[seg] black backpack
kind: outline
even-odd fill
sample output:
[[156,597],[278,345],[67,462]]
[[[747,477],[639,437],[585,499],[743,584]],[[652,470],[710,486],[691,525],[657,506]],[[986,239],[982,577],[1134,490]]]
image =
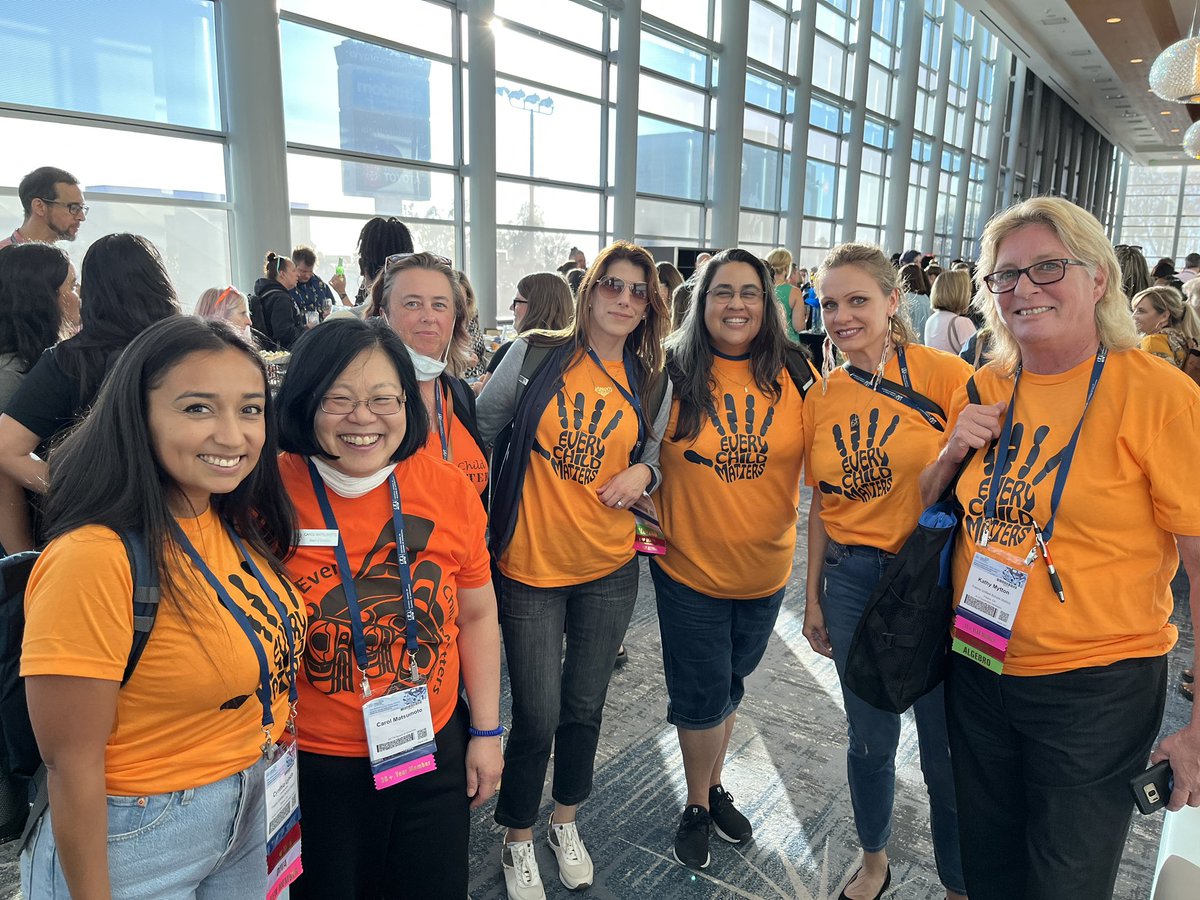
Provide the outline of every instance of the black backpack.
[[[29,833],[49,804],[45,772],[29,718],[24,681],[20,674],[20,662],[25,621],[25,592],[34,563],[40,554],[35,550],[0,558],[0,654],[0,723],[3,729],[3,748],[6,763],[0,778],[0,844],[20,838],[22,847]],[[120,533],[130,563],[133,582],[133,639],[121,684],[128,682],[146,646],[158,611],[161,593],[158,571],[152,566],[144,538],[138,533]]]
[[[922,512],[916,528],[898,551],[875,588],[857,626],[848,653],[844,676],[845,685],[863,700],[882,711],[901,713],[943,681],[945,674],[953,600],[951,568],[956,537],[963,513],[954,491],[958,478],[974,456],[971,450],[937,502]],[[973,405],[981,402],[973,378],[967,382],[968,398]]]

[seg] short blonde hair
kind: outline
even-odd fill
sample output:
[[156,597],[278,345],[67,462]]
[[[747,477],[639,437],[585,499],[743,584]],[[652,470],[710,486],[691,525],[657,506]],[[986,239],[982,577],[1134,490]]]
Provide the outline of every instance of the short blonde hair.
[[963,315],[968,311],[971,300],[971,279],[969,273],[964,269],[953,270],[943,271],[933,283],[930,298],[932,307],[959,315]]
[[1114,352],[1138,346],[1139,341],[1122,287],[1121,273],[1114,250],[1097,219],[1079,206],[1061,198],[1037,197],[1019,203],[999,213],[988,222],[981,238],[981,252],[976,274],[975,308],[984,315],[992,333],[992,343],[989,349],[991,362],[1004,374],[1013,374],[1021,360],[1020,348],[1001,315],[997,296],[988,291],[983,278],[994,271],[999,248],[1003,241],[1019,229],[1029,225],[1043,225],[1053,230],[1070,254],[1085,264],[1090,273],[1103,272],[1106,282],[1104,292],[1095,305],[1095,322],[1100,342]]
[[919,341],[912,326],[898,273],[882,249],[872,244],[850,242],[835,246],[827,255],[814,274],[813,279],[819,296],[821,280],[832,270],[846,266],[856,266],[874,280],[885,295],[897,294],[898,299],[897,314],[890,319],[890,333],[895,345],[900,346]]

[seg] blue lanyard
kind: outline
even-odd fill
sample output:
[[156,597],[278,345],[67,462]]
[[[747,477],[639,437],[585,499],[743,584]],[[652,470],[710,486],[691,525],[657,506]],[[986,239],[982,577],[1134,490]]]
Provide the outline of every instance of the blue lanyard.
[[[222,605],[240,627],[254,650],[259,668],[259,687],[256,694],[262,706],[262,727],[267,739],[264,749],[271,743],[270,728],[274,723],[272,708],[271,672],[262,641],[256,637],[257,629],[244,610],[235,603],[225,586],[212,571],[177,524],[172,522],[173,538],[214,591]],[[287,611],[280,599],[250,555],[240,537],[223,521],[225,530],[279,617],[289,646],[289,702],[294,705],[298,696],[296,681],[297,662],[295,654],[296,644]]]
[[435,414],[442,451],[443,460],[449,461],[449,448],[445,423],[442,394],[442,387],[439,381],[435,379],[434,385],[435,393]]
[[634,447],[630,454],[631,463],[640,458],[640,450],[643,443],[645,430],[642,406],[639,398],[632,391],[637,383],[635,359],[634,354],[627,347],[623,354],[623,363],[629,387],[628,389],[610,374],[592,347],[588,347],[588,354],[597,367],[610,379],[624,399],[633,407],[637,423],[637,439]]
[[[1107,348],[1101,345],[1096,354],[1084,406],[1078,422],[1070,439],[1062,451],[1051,497],[1049,515],[1044,528],[1039,531],[1042,541],[1048,542],[1052,537],[1057,509],[1061,500],[1086,413],[1095,394],[1107,357]],[[1014,387],[997,445],[995,462],[984,510],[985,525],[984,530],[985,542],[987,533],[987,523],[995,521],[997,513],[997,500],[1001,479],[1008,467],[1011,449],[1010,442],[1014,424],[1017,393],[1022,369],[1018,367],[1014,380]]]
[[[944,423],[930,410],[922,406],[912,397],[895,390],[880,378],[868,378],[858,369],[847,364],[844,368],[851,379],[873,391],[881,394],[917,412],[933,427],[939,431],[944,431]],[[903,385],[909,392],[913,390],[904,348],[902,345],[895,348]]]
[[[361,685],[363,696],[369,698],[372,694],[367,673],[369,664],[358,596],[345,546],[323,480],[310,458],[307,463],[314,491],[320,507],[326,529],[338,531],[338,538],[335,550],[342,585],[347,603],[355,656],[362,678]],[[394,472],[387,478],[391,494],[392,515],[396,541],[396,556],[402,585],[406,626],[406,648],[409,654],[410,679],[414,685],[420,683],[421,679],[417,666],[418,641],[417,637],[415,603],[412,578],[408,555],[399,489]]]

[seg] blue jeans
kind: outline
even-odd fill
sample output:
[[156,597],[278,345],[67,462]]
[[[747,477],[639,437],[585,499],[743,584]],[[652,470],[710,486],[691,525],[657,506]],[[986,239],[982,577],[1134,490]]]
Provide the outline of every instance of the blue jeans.
[[[900,716],[875,708],[847,689],[843,681],[842,690],[848,722],[847,764],[849,788],[860,842],[865,852],[883,851],[889,841],[894,798],[895,756],[900,734]],[[929,795],[933,843],[939,879],[949,890],[966,893],[960,854],[953,774],[951,769],[943,689],[941,685],[914,703],[922,771]],[[844,545],[830,538],[823,559],[821,604],[839,678],[843,678],[851,640],[873,591],[894,555],[871,547]]]
[[763,598],[731,600],[704,595],[672,579],[652,560],[650,569],[654,585],[663,651],[664,673],[669,698],[667,720],[679,728],[698,730],[714,728],[735,712],[744,694],[744,681],[755,669],[763,657],[777,618],[785,588]]
[[[260,760],[247,769],[212,784],[165,794],[138,797],[108,796],[108,860],[113,900],[252,900],[264,898],[267,889],[264,778],[266,761]],[[59,861],[52,825],[52,812],[48,810],[33,830],[20,859],[22,891],[26,900],[67,900],[70,896]]]
[[[603,708],[616,654],[626,632],[637,597],[639,570],[636,556],[613,573],[588,583],[558,588],[535,588],[502,575],[500,619],[512,693],[512,724],[505,750],[504,776],[494,816],[496,822],[509,828],[531,828],[536,822],[551,749],[555,755],[553,799],[566,806],[576,805],[590,795]],[[564,626],[567,648],[563,656]]]

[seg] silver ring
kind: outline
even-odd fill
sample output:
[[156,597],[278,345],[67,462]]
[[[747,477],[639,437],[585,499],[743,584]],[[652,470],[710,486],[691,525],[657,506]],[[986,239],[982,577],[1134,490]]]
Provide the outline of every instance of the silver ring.
[[623,507],[623,502],[624,501],[618,500],[616,505],[619,507]]

